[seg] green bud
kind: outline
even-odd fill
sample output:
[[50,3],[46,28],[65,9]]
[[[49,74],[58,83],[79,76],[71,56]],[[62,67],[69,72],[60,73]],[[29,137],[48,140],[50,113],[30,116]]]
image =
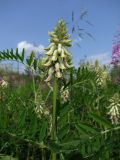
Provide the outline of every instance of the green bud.
[[51,75],[54,73],[54,68],[52,67],[48,70],[48,74]]

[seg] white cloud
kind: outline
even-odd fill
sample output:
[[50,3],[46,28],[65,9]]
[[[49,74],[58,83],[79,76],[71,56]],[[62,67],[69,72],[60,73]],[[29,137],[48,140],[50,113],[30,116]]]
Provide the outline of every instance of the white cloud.
[[30,52],[33,51],[37,54],[35,55],[38,56],[38,57],[43,54],[44,50],[44,46],[42,44],[36,45],[32,43],[30,43],[26,41],[22,41],[17,44],[17,49],[18,47],[19,51],[22,51],[23,47],[24,48],[27,55],[29,55]]
[[109,52],[105,52],[103,53],[92,55],[88,57],[87,56],[87,60],[91,62],[92,63],[94,63],[96,59],[97,60],[102,64],[110,64],[111,60],[111,58]]
[[[37,58],[40,58],[42,55],[44,51],[44,46],[41,44],[37,45],[32,43],[30,43],[26,41],[22,41],[17,44],[17,47],[20,53],[24,47],[25,51],[25,55],[26,57],[29,56],[29,55],[33,50],[34,52],[35,53]],[[22,73],[24,72],[25,68],[25,66],[21,64],[19,64],[19,72]]]

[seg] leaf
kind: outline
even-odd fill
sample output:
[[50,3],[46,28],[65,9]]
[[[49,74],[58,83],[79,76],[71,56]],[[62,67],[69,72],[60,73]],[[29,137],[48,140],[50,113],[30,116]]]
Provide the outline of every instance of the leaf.
[[16,48],[16,53],[15,51],[16,55],[16,60],[21,59],[18,57],[20,57],[18,52],[18,48]]
[[5,59],[9,59],[8,60],[10,59],[9,53],[4,51],[3,52]]
[[11,49],[9,53],[10,53],[10,55],[14,58],[11,58],[17,60],[17,58],[15,54],[14,56],[13,49]]
[[17,158],[14,158],[11,156],[4,155],[0,154],[0,160],[17,160]]
[[71,109],[69,105],[67,104],[69,103],[65,103],[63,106],[63,108],[61,109],[58,121],[58,122],[59,125],[63,125],[67,123],[64,123],[68,121],[68,113],[70,110]]
[[92,133],[97,134],[99,130],[96,128],[95,128],[89,124],[81,123],[77,124],[82,128],[86,130],[88,132]]
[[77,124],[75,126],[79,134],[79,135],[83,135],[82,134],[86,137],[90,136],[89,135],[87,131],[83,128],[81,127]]
[[35,71],[37,68],[37,60],[35,59],[33,63],[34,69]]
[[4,60],[6,58],[4,57],[2,52],[0,52],[0,60]]
[[46,136],[47,126],[48,128],[48,123],[46,119],[44,119],[41,124],[41,126],[39,138],[40,142],[42,142]]
[[21,59],[23,63],[24,60],[25,51],[24,47],[21,54]]
[[59,153],[61,148],[59,144],[52,141],[49,141],[48,144],[49,148],[56,153]]
[[32,138],[34,138],[37,131],[38,123],[37,116],[33,113],[32,112],[31,119],[29,126],[30,130],[29,131]]
[[33,54],[35,53],[31,52],[30,57],[27,59],[26,60],[28,65],[31,66],[33,64],[35,55]]
[[31,64],[30,65],[30,60],[28,59],[26,59],[27,65],[30,66]]
[[94,121],[98,123],[99,125],[103,125],[105,127],[110,128],[114,126],[109,122],[107,121],[103,118],[97,115],[97,114],[92,113],[88,115],[90,116],[90,117],[94,119]]
[[19,54],[18,49],[19,48],[16,48],[15,57],[16,60],[20,60],[22,63],[24,60],[24,49],[22,50],[22,54]]
[[18,123],[18,126],[17,126],[20,130],[25,124],[26,114],[26,110],[25,109],[21,111]]
[[63,151],[68,151],[66,150],[71,151],[77,149],[78,146],[82,143],[81,140],[73,140],[63,143],[58,144],[60,147],[62,152]]
[[69,128],[69,124],[68,124],[63,127],[57,132],[59,133],[58,136],[61,140],[68,132],[70,127]]

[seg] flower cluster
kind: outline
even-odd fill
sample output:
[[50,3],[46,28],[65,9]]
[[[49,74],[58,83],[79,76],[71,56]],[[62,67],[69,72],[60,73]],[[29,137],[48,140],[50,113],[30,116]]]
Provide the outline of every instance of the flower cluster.
[[58,78],[62,78],[63,76],[64,71],[72,67],[71,60],[71,56],[69,52],[68,51],[68,47],[72,46],[71,45],[71,40],[69,39],[70,35],[67,33],[67,29],[64,21],[63,20],[59,20],[55,28],[54,28],[53,32],[49,32],[50,40],[50,45],[46,48],[45,49],[46,53],[45,51],[46,57],[44,59],[44,66],[48,68],[48,76],[46,80],[46,82],[49,82],[52,78],[54,76]]
[[106,81],[108,74],[106,71],[99,70],[97,73],[97,77],[96,82],[97,86],[104,86],[106,83]]
[[120,109],[120,97],[118,93],[114,94],[112,98],[109,100],[110,104],[108,108],[109,110],[108,115],[109,115],[112,122],[112,124],[118,124],[119,123]]
[[108,71],[106,66],[103,67],[103,68],[99,66],[98,60],[97,62],[96,60],[94,68],[97,76],[96,83],[99,88],[100,86],[102,86],[100,87],[105,86],[107,78],[109,78],[108,75]]
[[41,95],[37,95],[36,99],[36,103],[35,101],[36,105],[34,109],[35,113],[36,113],[37,117],[41,119],[42,116],[49,116],[50,113],[49,112],[48,108],[45,107],[45,103],[42,99]]
[[66,103],[65,102],[69,101],[70,95],[68,88],[64,89],[64,87],[63,85],[60,91],[61,95],[61,99],[62,103]]
[[120,62],[120,43],[116,43],[118,44],[114,44],[112,48],[112,60],[111,64],[116,65],[118,65]]
[[8,86],[8,82],[6,81],[1,78],[0,79],[0,85],[2,88],[6,88]]

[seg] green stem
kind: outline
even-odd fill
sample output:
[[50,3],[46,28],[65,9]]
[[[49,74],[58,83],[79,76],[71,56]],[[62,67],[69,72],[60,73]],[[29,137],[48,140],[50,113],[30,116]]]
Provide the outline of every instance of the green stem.
[[45,150],[42,148],[42,160],[46,160]]
[[32,80],[33,87],[34,97],[34,101],[36,105],[36,94],[35,81],[34,73],[33,71]]
[[[56,139],[56,138],[57,124],[57,119],[56,110],[56,106],[57,92],[57,80],[58,79],[54,78],[53,87],[53,107],[52,120],[52,139],[55,143]],[[54,152],[52,152],[52,160],[56,160],[56,153]]]

